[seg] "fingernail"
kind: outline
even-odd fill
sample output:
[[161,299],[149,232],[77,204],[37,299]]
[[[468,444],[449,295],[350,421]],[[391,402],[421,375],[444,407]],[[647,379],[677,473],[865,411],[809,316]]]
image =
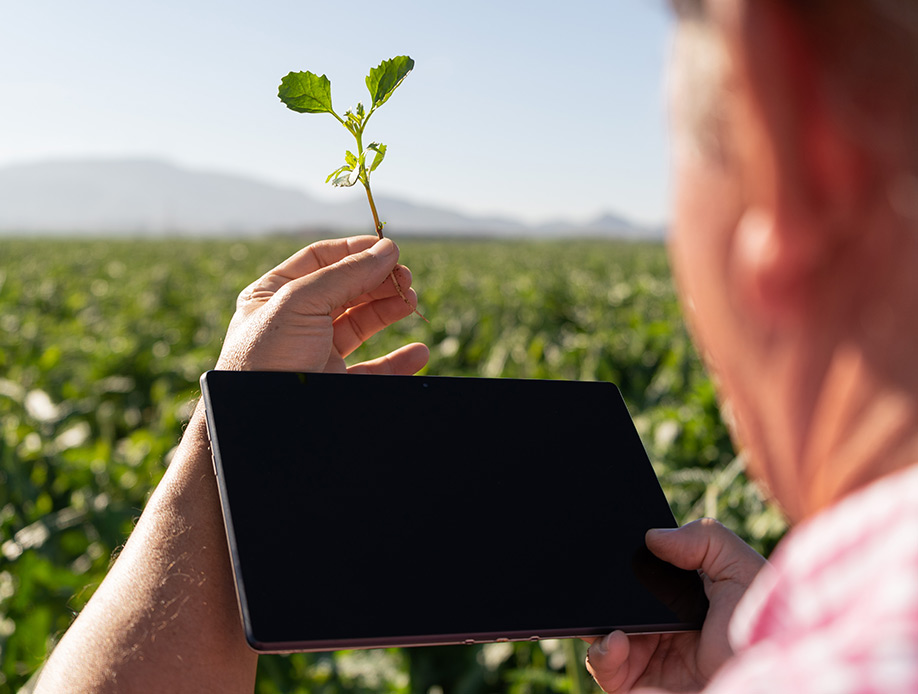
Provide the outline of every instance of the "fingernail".
[[593,647],[599,656],[605,656],[608,652],[609,641],[612,637],[612,632],[603,637],[601,640],[594,642]]
[[378,241],[367,251],[372,255],[382,258],[390,256],[397,252],[397,248],[395,244],[391,239],[383,238]]
[[666,535],[675,532],[679,528],[654,528],[647,531],[645,537],[657,537]]

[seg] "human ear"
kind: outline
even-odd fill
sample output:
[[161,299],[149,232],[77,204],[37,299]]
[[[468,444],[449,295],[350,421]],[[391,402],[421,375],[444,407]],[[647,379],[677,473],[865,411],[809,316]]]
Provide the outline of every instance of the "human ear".
[[756,206],[745,209],[736,226],[729,265],[731,272],[730,281],[737,293],[743,308],[766,327],[793,320],[808,303],[807,299],[812,295],[812,280],[816,278],[819,265],[823,262],[818,235],[786,218],[782,218],[765,206]]

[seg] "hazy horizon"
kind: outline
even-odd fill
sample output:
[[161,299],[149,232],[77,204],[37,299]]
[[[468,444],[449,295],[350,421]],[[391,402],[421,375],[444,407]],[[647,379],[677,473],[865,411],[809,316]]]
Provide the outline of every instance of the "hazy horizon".
[[343,194],[323,185],[326,174],[338,166],[350,137],[329,115],[296,114],[284,108],[275,95],[280,78],[291,70],[310,70],[330,77],[335,108],[341,112],[366,96],[363,80],[369,68],[396,54],[410,54],[417,62],[413,74],[370,123],[367,137],[387,143],[390,151],[373,184],[379,194],[444,206],[474,215],[510,215],[535,223],[559,217],[584,220],[611,209],[644,224],[661,224],[667,217],[668,180],[662,79],[670,21],[663,0],[577,1],[560,5],[550,2],[444,5],[405,0],[382,4],[359,0],[349,3],[296,3],[286,0],[250,5],[219,5],[211,0],[170,0],[143,6],[104,0],[89,0],[78,5],[19,4],[9,9],[0,28],[0,107],[9,137],[0,150],[0,165],[73,157],[155,158],[185,166],[255,177],[333,201]]
[[[251,176],[247,177],[211,170],[182,167],[166,161],[151,159],[63,159],[0,167],[0,236],[64,234],[71,235],[120,233],[249,236],[306,229],[321,230],[333,234],[373,231],[371,219],[362,190],[343,191],[336,201],[326,201],[290,187],[277,186]],[[425,235],[467,234],[496,237],[521,236],[589,236],[645,238],[662,236],[662,229],[643,227],[610,210],[584,222],[562,218],[536,225],[511,216],[494,217],[464,214],[454,209],[382,195],[376,197],[382,220],[400,235]]]

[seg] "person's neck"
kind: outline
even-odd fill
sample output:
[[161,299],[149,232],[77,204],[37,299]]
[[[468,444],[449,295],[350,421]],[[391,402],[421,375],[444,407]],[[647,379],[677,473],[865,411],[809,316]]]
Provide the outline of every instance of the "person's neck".
[[[754,378],[727,393],[741,401],[736,413],[741,442],[749,447],[751,474],[762,482],[794,523],[804,520],[875,480],[918,461],[918,369],[914,366],[918,347],[918,324],[912,318],[918,314],[918,231],[888,226],[864,225],[874,233],[859,234],[855,242],[839,248],[827,264],[827,271],[793,325],[769,332],[767,346],[752,355],[759,368]],[[755,415],[744,423],[740,415]]]
[[840,299],[850,313],[835,320],[837,342],[829,348],[827,363],[812,412],[802,454],[799,484],[804,493],[801,498],[803,515],[810,516],[878,478],[918,462],[918,370],[915,366],[915,356],[918,351],[918,329],[912,317],[918,315],[918,234],[910,229],[893,234],[866,235],[861,257],[853,256],[847,269],[850,293]]
[[813,419],[800,471],[801,511],[804,517],[814,515],[853,492],[886,475],[918,462],[918,389],[911,374],[898,379],[888,373],[878,374],[862,352],[841,346],[826,377],[826,383]]

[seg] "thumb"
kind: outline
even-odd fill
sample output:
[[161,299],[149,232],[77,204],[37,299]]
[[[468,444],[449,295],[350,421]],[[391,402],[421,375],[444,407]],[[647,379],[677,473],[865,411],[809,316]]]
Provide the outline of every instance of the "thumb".
[[708,518],[699,520],[677,529],[656,529],[648,531],[645,538],[648,549],[661,559],[683,569],[703,571],[712,581],[735,580],[748,583],[765,563],[763,558],[731,531],[715,520]]
[[335,263],[289,283],[284,287],[294,308],[300,312],[313,315],[327,315],[342,306],[379,286],[394,269],[399,255],[397,245],[388,238],[383,238],[364,251],[347,256]]

